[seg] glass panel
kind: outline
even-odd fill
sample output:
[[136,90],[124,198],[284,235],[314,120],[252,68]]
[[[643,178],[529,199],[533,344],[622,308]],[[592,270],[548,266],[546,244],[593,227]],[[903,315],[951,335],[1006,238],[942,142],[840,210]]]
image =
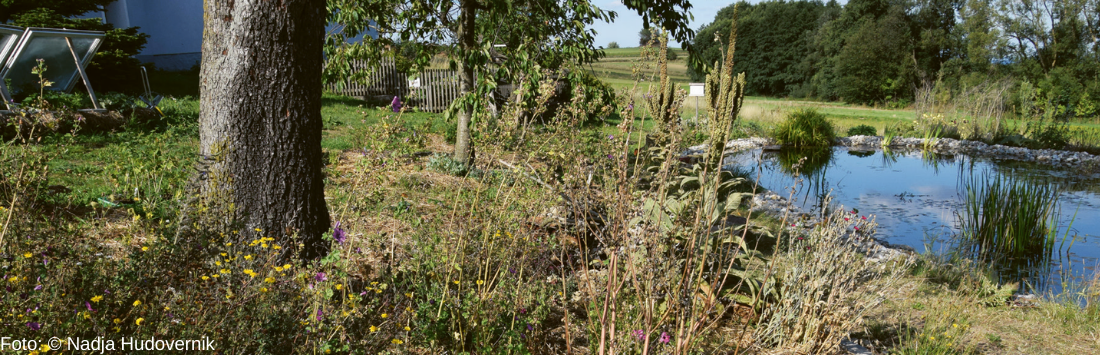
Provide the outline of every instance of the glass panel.
[[24,30],[20,28],[0,25],[0,66],[4,65],[8,59],[8,55],[22,34]]
[[[28,90],[37,91],[38,87],[38,76],[30,73],[37,63],[37,59],[44,59],[47,68],[44,76],[54,84],[46,89],[64,91],[80,80],[73,57],[65,40],[64,33],[60,31],[44,33],[32,29],[29,38],[25,38],[13,52],[14,59],[5,74],[4,79],[10,80],[9,87],[13,94]],[[86,67],[87,62],[83,60],[89,57],[98,48],[98,38],[85,36],[69,38],[73,41],[73,48]]]

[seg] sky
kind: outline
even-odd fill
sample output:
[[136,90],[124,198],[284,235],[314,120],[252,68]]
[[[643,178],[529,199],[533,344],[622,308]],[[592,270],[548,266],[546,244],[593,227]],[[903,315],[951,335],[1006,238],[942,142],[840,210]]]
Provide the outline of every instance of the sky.
[[[622,47],[637,47],[639,38],[638,34],[642,27],[642,20],[636,11],[629,9],[618,0],[603,0],[596,3],[601,9],[617,12],[617,17],[614,23],[597,22],[589,27],[597,31],[594,44],[606,48],[610,42],[615,41]],[[701,26],[713,22],[715,16],[720,9],[736,2],[735,0],[691,0],[692,6],[690,13],[694,15],[694,20],[690,22],[690,28],[697,31]],[[680,44],[670,40],[670,47],[680,48]],[[749,0],[748,2],[754,4],[763,0]],[[844,4],[847,0],[841,0],[837,3]]]

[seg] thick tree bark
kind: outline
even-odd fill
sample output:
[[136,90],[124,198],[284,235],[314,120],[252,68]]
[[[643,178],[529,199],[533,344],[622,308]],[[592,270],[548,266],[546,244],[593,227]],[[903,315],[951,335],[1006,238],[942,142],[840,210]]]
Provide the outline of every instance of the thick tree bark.
[[[462,51],[467,52],[476,47],[476,4],[471,0],[466,0],[461,3],[458,31],[459,44]],[[473,113],[471,108],[467,107],[460,110],[457,121],[455,153],[455,159],[463,163],[470,164],[472,155],[470,125]],[[475,78],[475,68],[464,59],[459,61],[460,96],[465,95],[474,90]]]
[[330,225],[328,210],[324,199],[321,100],[322,49],[326,17],[324,0],[206,0],[205,7],[201,78],[200,151],[205,162],[201,167],[197,199],[203,205],[194,211],[196,219],[207,226],[237,230],[241,234],[231,237],[246,242],[261,237],[272,237],[287,250],[299,250],[302,257],[311,258],[326,254],[328,246],[320,238]]

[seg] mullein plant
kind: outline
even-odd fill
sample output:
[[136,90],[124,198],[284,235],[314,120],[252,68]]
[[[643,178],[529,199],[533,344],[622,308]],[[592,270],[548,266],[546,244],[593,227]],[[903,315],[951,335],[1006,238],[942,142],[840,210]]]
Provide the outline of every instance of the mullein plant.
[[725,146],[735,121],[742,106],[746,81],[744,72],[734,75],[733,71],[735,46],[737,34],[736,29],[736,12],[735,14],[729,38],[729,43],[724,60],[721,66],[715,61],[715,70],[706,76],[705,89],[705,95],[708,108],[708,122],[710,141],[706,155],[707,169],[716,169],[720,168]]

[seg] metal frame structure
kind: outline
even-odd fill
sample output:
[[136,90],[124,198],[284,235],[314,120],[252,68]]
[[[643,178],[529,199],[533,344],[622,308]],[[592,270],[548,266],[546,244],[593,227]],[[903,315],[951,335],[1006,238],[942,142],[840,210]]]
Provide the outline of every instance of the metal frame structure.
[[[64,37],[67,48],[50,48],[50,50],[63,52],[67,50],[71,56],[76,68],[74,72],[61,74],[61,80],[55,80],[63,83],[64,87],[56,88],[66,92],[71,91],[77,82],[77,75],[83,81],[91,99],[94,109],[100,109],[97,99],[85,72],[85,69],[102,43],[105,33],[98,31],[90,31],[33,27],[24,29],[4,25],[0,30],[0,48],[0,83],[5,83],[12,73],[14,67],[26,60],[33,60],[37,58],[26,59],[21,57],[35,38]],[[9,111],[15,107],[9,92],[5,84],[0,86],[0,95]],[[73,38],[80,39],[91,39],[92,43],[84,52],[78,54],[72,42]],[[22,32],[15,44],[6,44],[5,40],[15,31]]]

